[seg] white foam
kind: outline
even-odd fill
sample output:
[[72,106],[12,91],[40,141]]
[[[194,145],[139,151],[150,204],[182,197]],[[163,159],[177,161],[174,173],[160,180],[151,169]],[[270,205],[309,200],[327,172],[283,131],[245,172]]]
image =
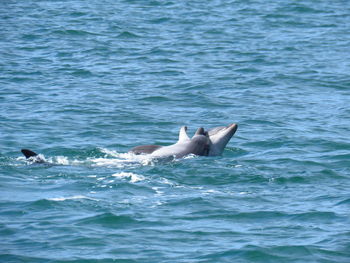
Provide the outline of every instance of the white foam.
[[194,154],[189,154],[185,156],[184,155],[183,159],[191,159],[199,157],[198,156]]
[[76,196],[64,197],[52,198],[48,198],[48,200],[55,201],[59,201],[72,200],[81,199],[85,199],[97,201],[99,200],[92,198],[82,195],[74,195]]
[[54,159],[56,159],[55,163],[62,165],[69,165],[69,161],[67,157],[63,156],[58,156]]
[[210,194],[212,193],[217,194],[221,192],[213,189],[209,189],[203,192],[205,194]]
[[93,166],[97,166],[100,167],[104,166],[115,167],[122,168],[126,166],[128,164],[123,160],[118,159],[104,158],[88,158],[88,161],[92,163]]
[[130,182],[134,183],[140,181],[145,180],[145,177],[144,176],[133,173],[127,172],[122,172],[120,173],[116,173],[112,175],[112,176],[120,178],[129,178],[130,180]]
[[99,177],[101,178],[97,178],[97,181],[101,181],[107,178],[103,177]]
[[152,188],[156,193],[157,196],[159,196],[163,194],[164,194],[164,192],[159,190],[161,188],[159,187],[152,187]]
[[164,184],[170,185],[171,186],[175,186],[175,184],[169,180],[165,178],[161,178],[161,182]]
[[33,158],[34,161],[39,160],[41,160],[45,162],[46,160],[44,155],[43,154],[39,154],[36,156],[30,157]]
[[101,152],[106,154],[107,155],[114,157],[119,157],[120,155],[121,154],[113,150],[111,150],[104,148],[99,148],[99,149]]
[[40,154],[38,156],[32,157],[28,159],[22,156],[17,158],[18,161],[25,161],[30,164],[36,162],[36,160],[43,160],[45,163],[55,165],[88,165],[100,167],[115,167],[120,168],[140,166],[154,165],[154,163],[158,161],[149,155],[136,155],[132,153],[120,153],[116,151],[103,148],[99,148],[100,152],[105,154],[105,156],[96,158],[94,157],[88,157],[86,160],[70,159],[66,156],[53,156],[46,159],[44,155]]
[[96,158],[87,158],[88,162],[92,163],[93,166],[102,166],[115,167],[120,168],[133,166],[138,165],[150,165],[154,164],[154,161],[152,157],[148,155],[136,155],[132,153],[118,153],[117,151],[105,149],[106,148],[100,148],[100,151],[106,155],[104,157]]

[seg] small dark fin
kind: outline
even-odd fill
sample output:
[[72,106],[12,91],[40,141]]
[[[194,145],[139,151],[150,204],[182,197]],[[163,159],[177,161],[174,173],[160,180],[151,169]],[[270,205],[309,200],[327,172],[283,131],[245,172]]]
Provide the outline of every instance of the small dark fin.
[[28,158],[37,156],[38,154],[30,150],[26,149],[22,149],[21,151],[26,158],[28,159]]
[[131,149],[129,152],[131,152],[137,155],[144,154],[150,154],[154,152],[156,150],[162,147],[163,146],[155,145],[143,145],[141,146],[137,146]]

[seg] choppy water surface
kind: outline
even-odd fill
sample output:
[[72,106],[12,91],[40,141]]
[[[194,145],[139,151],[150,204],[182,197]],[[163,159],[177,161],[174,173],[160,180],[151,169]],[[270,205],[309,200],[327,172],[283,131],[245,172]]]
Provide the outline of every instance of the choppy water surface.
[[[350,194],[350,112],[349,108],[350,96],[350,7],[347,1],[123,1],[0,1],[0,262],[350,262]],[[179,126],[187,125],[191,134],[200,126],[207,128],[229,124],[237,122],[240,127],[221,157],[190,157],[172,162],[160,162],[127,154],[128,149],[141,144],[168,144],[176,142]],[[42,153],[50,164],[29,164],[19,153],[20,148],[29,148]]]

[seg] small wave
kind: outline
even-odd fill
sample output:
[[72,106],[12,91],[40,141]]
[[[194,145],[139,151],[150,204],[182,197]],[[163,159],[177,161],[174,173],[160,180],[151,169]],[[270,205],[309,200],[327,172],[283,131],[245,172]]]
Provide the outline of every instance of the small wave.
[[77,222],[78,225],[89,225],[93,224],[94,225],[98,225],[106,227],[113,227],[111,228],[133,224],[137,224],[138,222],[139,221],[130,216],[126,215],[118,215],[111,213],[102,213],[104,214],[100,214],[87,217],[82,219]]
[[85,77],[91,76],[94,74],[90,71],[85,69],[77,69],[73,71],[70,73],[74,76],[80,77],[78,76]]
[[171,101],[171,99],[165,96],[148,96],[141,98],[138,100],[153,102],[166,102]]
[[136,182],[145,180],[145,177],[144,176],[133,173],[127,172],[122,172],[120,173],[116,173],[112,175],[112,176],[120,178],[129,178],[130,180],[130,182],[134,183]]
[[128,39],[133,38],[139,38],[140,36],[134,33],[128,32],[129,31],[125,31],[121,33],[117,36],[120,38]]
[[[287,262],[288,257],[284,257],[279,255],[275,255],[269,252],[268,249],[261,247],[249,245],[244,246],[238,249],[234,248],[235,249],[230,249],[218,252],[212,252],[208,251],[203,255],[197,257],[198,261],[213,262],[242,262],[241,258],[247,259],[243,262]],[[229,258],[231,260],[225,260]]]
[[341,218],[341,215],[337,214],[333,212],[325,211],[314,211],[310,212],[306,212],[297,214],[293,214],[289,216],[293,219],[291,220],[293,220],[305,222],[305,221],[310,222],[331,222],[334,220]]
[[158,24],[164,23],[170,21],[170,18],[168,17],[159,17],[161,18],[151,19],[150,21],[151,23]]
[[316,14],[318,13],[322,13],[322,10],[320,10],[307,6],[299,4],[297,5],[296,5],[289,7],[290,11],[293,11],[297,13],[312,13]]
[[79,30],[69,29],[67,30],[56,30],[52,32],[55,34],[62,35],[77,36],[81,36],[94,35],[98,35],[95,33],[83,30]]
[[70,200],[85,199],[97,201],[99,200],[92,198],[82,195],[74,195],[76,196],[65,197],[49,198],[46,200],[55,201],[63,201]]
[[349,205],[350,203],[350,198],[346,198],[348,199],[345,199],[337,203],[336,202],[336,206],[341,205]]

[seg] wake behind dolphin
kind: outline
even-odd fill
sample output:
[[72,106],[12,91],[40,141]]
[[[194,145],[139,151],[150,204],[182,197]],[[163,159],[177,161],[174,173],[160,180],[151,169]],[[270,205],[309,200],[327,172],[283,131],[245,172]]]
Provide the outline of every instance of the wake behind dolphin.
[[[180,128],[178,141],[174,144],[166,146],[154,145],[143,145],[132,148],[129,152],[139,156],[141,154],[150,156],[152,158],[165,158],[172,157],[179,159],[191,154],[199,156],[216,156],[221,155],[224,149],[237,130],[238,125],[233,123],[227,126],[216,127],[207,131],[203,128],[198,128],[193,137],[191,139],[188,135],[186,125]],[[45,158],[38,154],[28,149],[22,149],[21,151],[28,161],[29,160],[34,163],[46,163]]]

